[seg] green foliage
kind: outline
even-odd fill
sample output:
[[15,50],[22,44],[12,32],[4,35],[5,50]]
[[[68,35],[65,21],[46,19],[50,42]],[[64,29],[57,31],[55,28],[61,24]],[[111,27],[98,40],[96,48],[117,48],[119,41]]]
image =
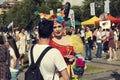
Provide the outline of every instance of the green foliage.
[[[40,4],[39,2],[38,4],[37,0],[23,0],[23,2],[15,4],[9,11],[1,15],[0,16],[0,24],[4,24],[8,25],[11,21],[14,21],[14,24],[17,26],[21,26],[26,27],[26,26],[32,19],[33,21],[36,20],[36,15],[33,13],[37,10],[41,13],[45,13],[49,14],[51,12],[48,12],[52,9],[55,11],[53,12],[57,12],[57,9],[63,7],[62,2],[64,0],[58,1],[60,0],[41,0]],[[92,17],[90,14],[90,3],[96,1],[95,9],[96,11],[96,15],[98,18],[100,14],[104,12],[104,1],[106,0],[84,0],[83,5],[81,6],[73,6],[72,8],[74,11],[75,15],[75,19],[79,21],[83,21],[88,19]],[[120,15],[120,8],[119,3],[120,5],[120,0],[110,0],[110,14],[111,14],[115,17],[119,17]],[[35,22],[34,25],[36,24]]]
[[11,23],[9,22],[14,21],[14,24],[18,26],[24,26],[24,28],[27,24],[33,17],[32,14],[33,16],[33,12],[36,7],[34,2],[30,0],[31,1],[28,0],[26,0],[21,3],[15,4],[13,8],[11,8],[7,14],[7,18],[6,18],[8,22],[6,23]]
[[81,6],[82,13],[82,17],[81,17],[83,21],[88,19],[92,17],[90,13],[90,3],[94,2],[95,1],[95,8],[96,12],[95,10],[96,14],[95,12],[96,16],[99,16],[102,12],[103,14],[103,1],[102,0],[86,0],[82,3],[85,5]]
[[[35,0],[24,0],[23,2],[15,4],[7,13],[5,20],[8,20],[6,22],[7,26],[11,21],[14,21],[14,24],[17,26],[21,26],[26,27],[28,23],[32,20],[34,20],[32,21],[36,20],[37,16],[36,18],[36,15],[33,13],[37,10],[42,13],[51,13],[49,12],[51,9],[55,10],[61,7],[62,5],[62,3],[57,0],[49,0],[43,1],[40,3],[39,3]],[[35,25],[36,21],[33,26],[37,25],[36,24]]]
[[119,7],[120,3],[120,0],[109,0],[111,1],[110,4],[110,12],[113,16],[118,17],[120,17],[120,5]]
[[93,0],[86,0],[82,3],[85,5],[81,6],[81,12],[82,16],[81,17],[82,21],[86,20],[90,18],[90,6],[89,6],[92,1]]
[[81,11],[79,6],[73,6],[72,9],[74,10],[75,18],[76,20],[81,21]]
[[[82,21],[89,19],[91,17],[90,12],[90,3],[95,1],[95,13],[98,18],[100,14],[104,13],[104,1],[106,0],[84,0],[83,4],[84,3],[83,7],[82,5],[81,7],[81,11],[82,11],[81,15],[83,15],[81,17]],[[111,14],[115,17],[120,17],[120,8],[119,3],[120,5],[120,0],[110,0],[110,14]]]

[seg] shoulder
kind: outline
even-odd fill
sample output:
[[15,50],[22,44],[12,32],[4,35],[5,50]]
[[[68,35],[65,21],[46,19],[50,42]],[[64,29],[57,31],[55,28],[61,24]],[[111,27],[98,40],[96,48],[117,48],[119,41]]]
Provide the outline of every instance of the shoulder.
[[60,52],[57,48],[53,48],[53,47],[48,51],[54,55],[62,54]]
[[[38,51],[42,51],[50,45],[41,45],[37,44],[35,45],[34,46],[33,52],[34,50],[35,52]],[[53,47],[49,50],[49,52],[56,53],[57,52],[61,52],[59,50]]]

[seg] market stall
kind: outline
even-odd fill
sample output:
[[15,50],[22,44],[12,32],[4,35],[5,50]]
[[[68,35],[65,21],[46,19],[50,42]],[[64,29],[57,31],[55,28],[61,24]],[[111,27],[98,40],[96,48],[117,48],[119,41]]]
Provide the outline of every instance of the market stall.
[[89,25],[95,25],[95,21],[98,21],[100,19],[98,17],[94,16],[93,17],[87,20],[82,22],[81,24],[84,26]]
[[100,21],[108,21],[108,19],[111,23],[112,25],[114,23],[116,26],[119,22],[120,24],[120,19],[118,19],[114,17],[110,14],[107,14],[106,17],[104,13],[104,19],[102,20],[95,21],[95,25],[99,25],[100,23]]

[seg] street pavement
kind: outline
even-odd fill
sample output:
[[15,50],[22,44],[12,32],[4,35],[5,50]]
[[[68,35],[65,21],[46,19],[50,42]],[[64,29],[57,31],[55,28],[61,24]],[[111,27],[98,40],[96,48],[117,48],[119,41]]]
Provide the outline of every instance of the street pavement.
[[107,57],[109,53],[103,53],[102,55],[102,59],[99,59],[95,58],[95,50],[93,50],[93,60],[89,62],[86,62],[87,66],[92,66],[100,68],[101,69],[95,70],[94,69],[88,72],[85,71],[84,75],[83,76],[83,80],[120,80],[120,49],[116,51],[117,53],[118,60],[114,61],[116,60],[112,61],[109,61],[111,62],[107,61]]
[[[99,59],[95,58],[95,54],[96,50],[92,50],[92,54],[93,58],[91,61],[87,61],[86,63],[87,67],[91,66],[99,68],[100,69],[94,70],[96,69],[89,70],[91,71],[86,71],[88,69],[85,70],[84,74],[82,78],[82,80],[120,80],[120,49],[119,49],[116,51],[117,53],[118,60],[114,61],[109,61],[111,62],[107,61],[107,55],[109,55],[109,53],[103,53],[102,55],[102,59]],[[24,69],[20,72],[18,76],[18,80],[24,80],[24,74],[27,68]]]

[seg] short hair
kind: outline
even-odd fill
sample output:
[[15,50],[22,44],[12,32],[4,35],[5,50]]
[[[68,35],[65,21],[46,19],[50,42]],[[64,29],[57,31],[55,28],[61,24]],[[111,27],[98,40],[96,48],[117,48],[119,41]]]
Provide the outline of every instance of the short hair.
[[53,31],[53,25],[54,25],[53,21],[45,20],[41,22],[40,22],[38,26],[39,26],[38,30],[39,36],[39,38],[49,38],[51,35]]

